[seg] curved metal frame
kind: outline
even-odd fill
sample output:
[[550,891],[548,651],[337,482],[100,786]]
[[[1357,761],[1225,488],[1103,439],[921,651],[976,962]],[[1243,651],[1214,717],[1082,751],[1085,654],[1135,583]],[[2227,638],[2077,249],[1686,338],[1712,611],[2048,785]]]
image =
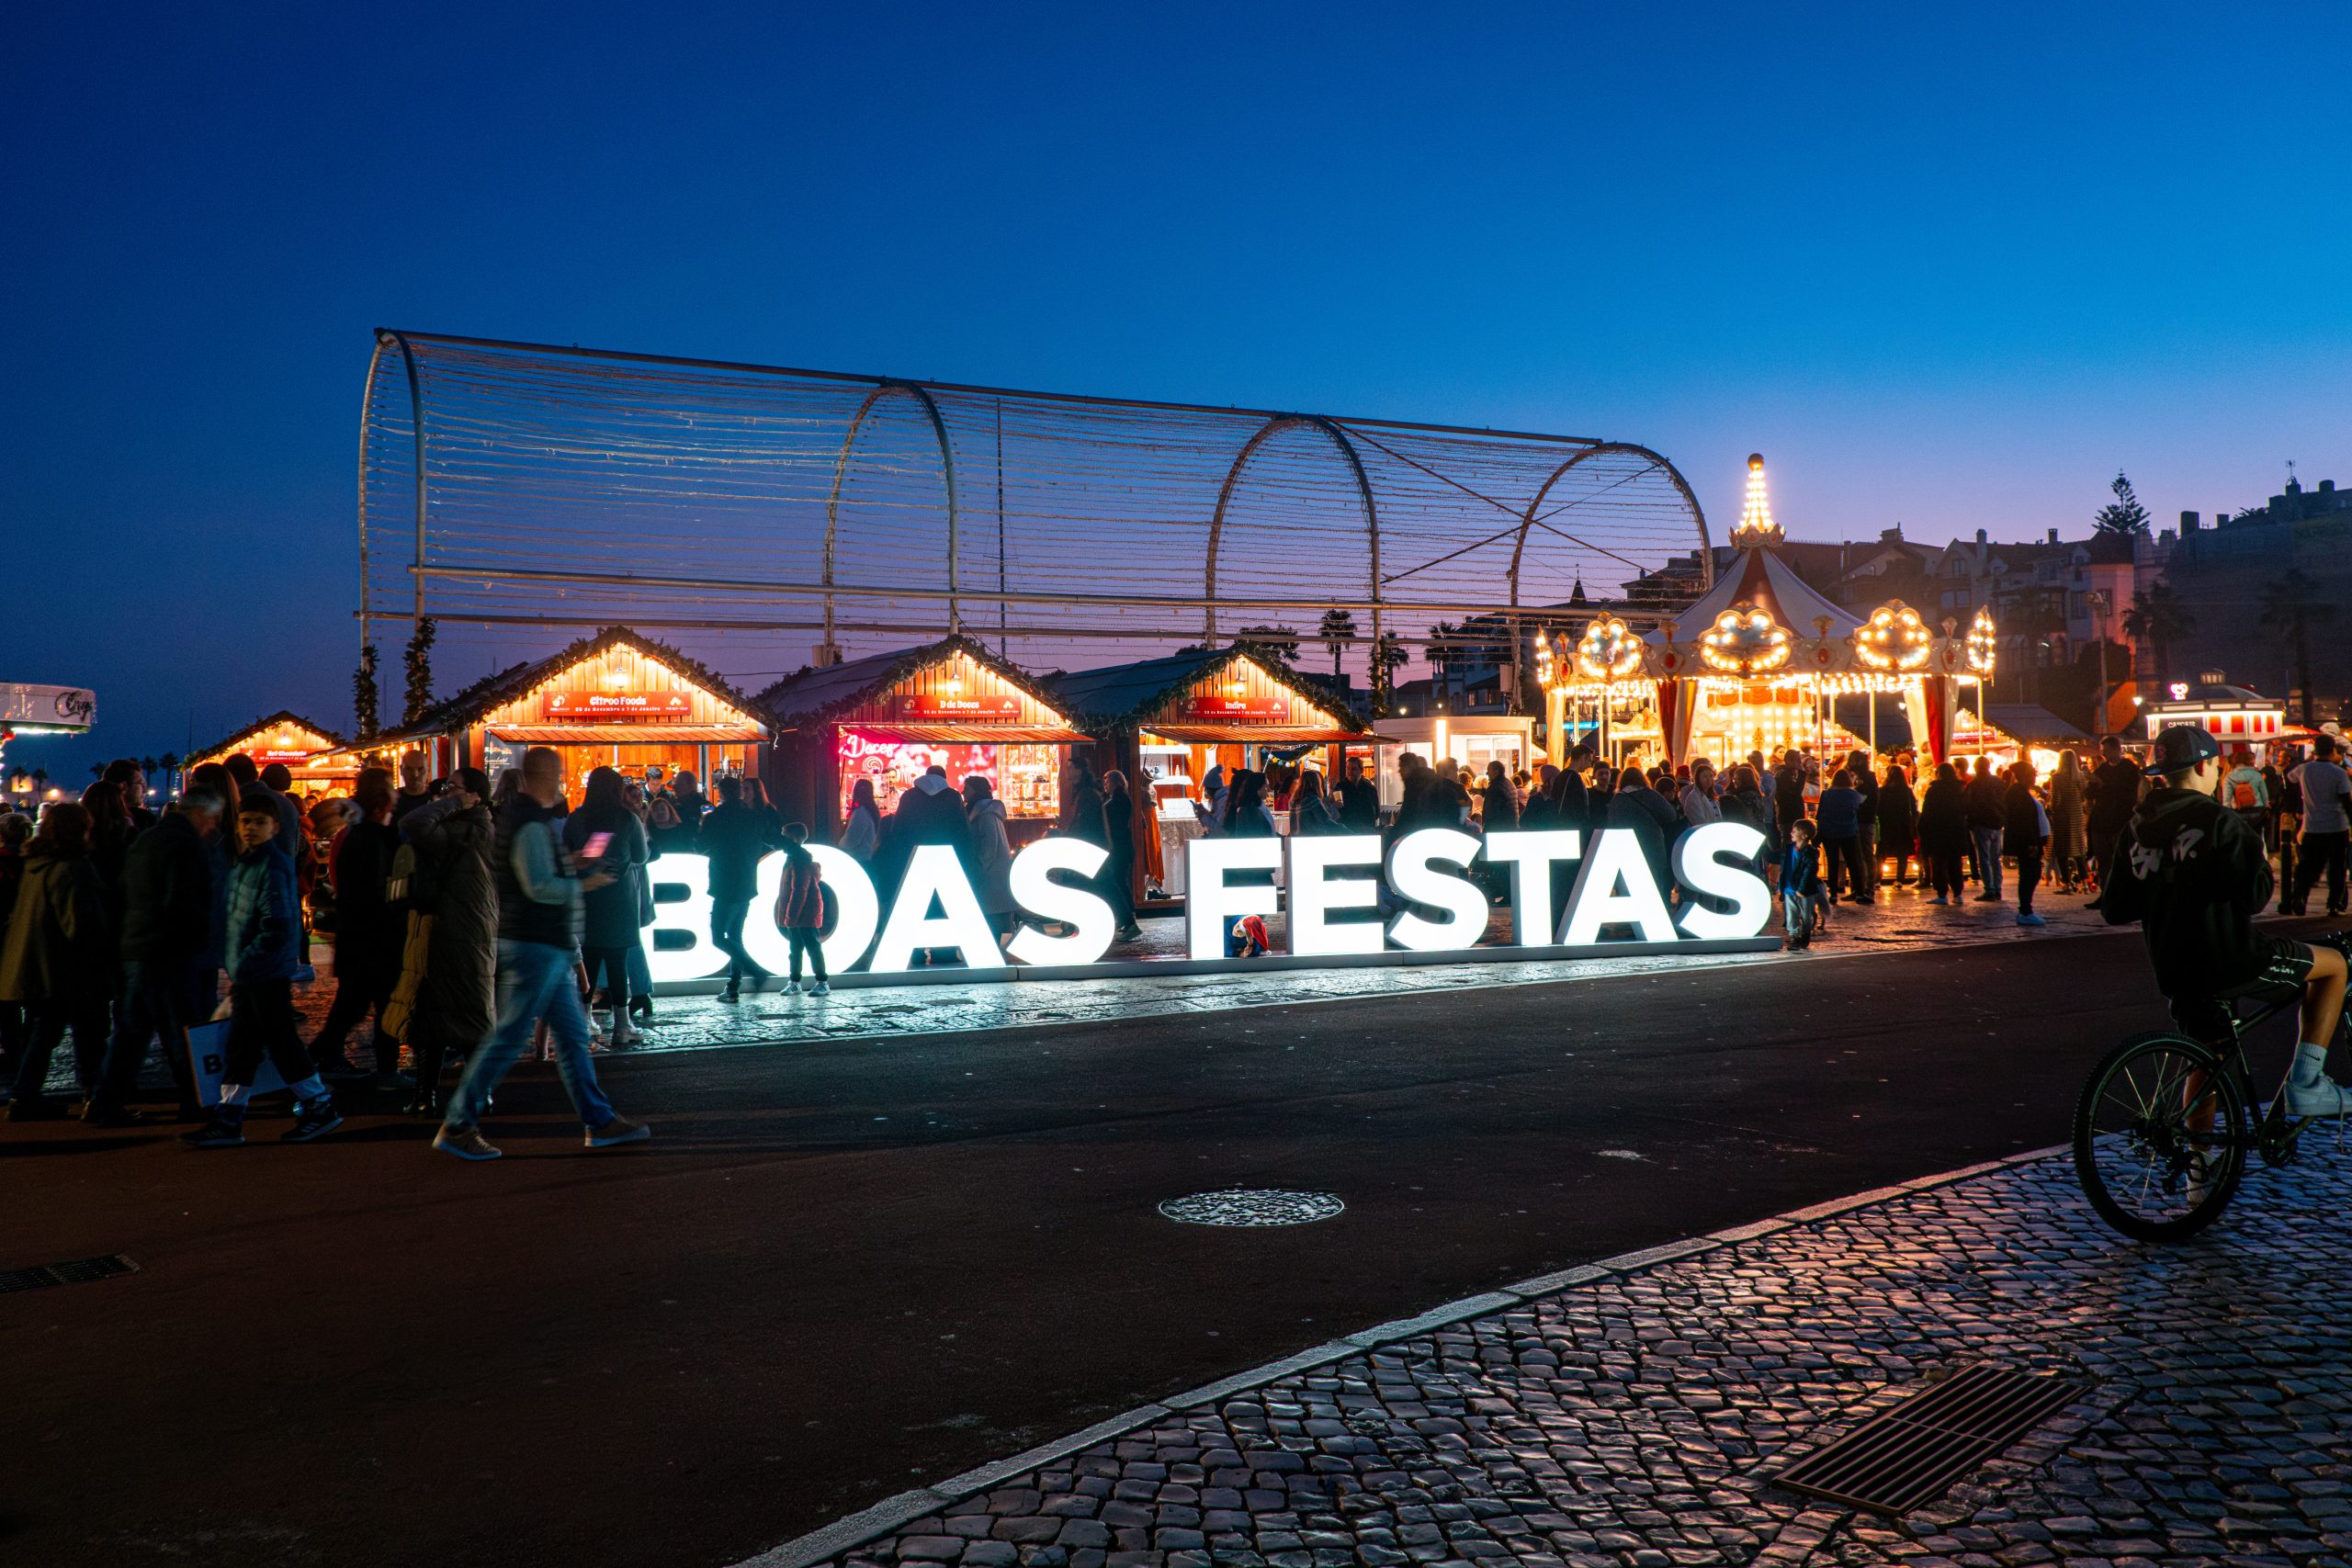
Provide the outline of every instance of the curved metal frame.
[[1713,587],[1714,575],[1712,544],[1703,510],[1693,491],[1671,462],[1655,451],[1634,444],[1610,442],[1597,445],[1573,455],[1553,470],[1522,513],[1508,573],[1510,607],[1519,607],[1520,572],[1526,540],[1542,503],[1554,485],[1576,466],[1594,457],[1608,454],[1632,455],[1646,458],[1664,472],[1690,508],[1699,530],[1702,592]]
[[1227,509],[1247,464],[1264,444],[1285,429],[1304,427],[1315,429],[1329,438],[1347,460],[1356,485],[1368,532],[1370,573],[1368,599],[1374,604],[1372,639],[1376,646],[1381,633],[1381,615],[1377,606],[1381,599],[1380,550],[1377,508],[1368,476],[1353,443],[1335,421],[1321,415],[1288,413],[1272,415],[1246,441],[1222,482],[1211,521],[1204,571],[1204,634],[1212,646],[1216,637],[1216,570]]
[[839,504],[855,437],[865,417],[887,393],[901,392],[913,396],[921,404],[933,429],[942,455],[947,522],[948,630],[954,633],[959,626],[958,499],[952,445],[938,406],[928,389],[918,383],[893,380],[876,385],[861,401],[849,424],[836,464],[827,502],[822,567],[824,641],[829,648],[833,644],[835,615],[833,593]]
[[377,379],[386,346],[397,346],[402,357],[411,402],[413,479],[413,593],[412,621],[424,618],[424,563],[427,508],[426,445],[419,375],[414,355],[403,333],[379,330],[371,357],[363,394],[358,457],[359,567],[361,588],[359,624],[362,649],[367,647],[371,630],[371,596],[368,584],[368,445]]

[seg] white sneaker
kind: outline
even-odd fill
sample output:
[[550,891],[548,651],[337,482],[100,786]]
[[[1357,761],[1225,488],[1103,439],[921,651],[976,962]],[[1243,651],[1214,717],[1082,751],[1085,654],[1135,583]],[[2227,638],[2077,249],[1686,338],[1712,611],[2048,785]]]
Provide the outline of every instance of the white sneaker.
[[802,988],[800,983],[796,980],[786,979],[780,988],[783,995],[795,995],[799,994]]
[[809,995],[822,997],[831,995],[831,988],[828,983],[824,981],[818,981],[809,987]]
[[2289,1112],[2296,1117],[2341,1117],[2352,1113],[2352,1090],[2323,1075],[2310,1086],[2300,1086],[2290,1080],[2282,1091]]

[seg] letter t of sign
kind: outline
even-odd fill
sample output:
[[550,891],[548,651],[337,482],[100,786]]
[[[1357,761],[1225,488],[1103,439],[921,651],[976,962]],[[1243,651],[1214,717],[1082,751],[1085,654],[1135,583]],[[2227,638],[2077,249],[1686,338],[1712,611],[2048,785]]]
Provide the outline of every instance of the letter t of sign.
[[1553,906],[1551,867],[1555,862],[1576,861],[1580,855],[1580,834],[1573,829],[1491,832],[1484,840],[1484,853],[1490,862],[1510,863],[1511,871],[1514,942],[1520,945],[1544,945],[1554,942],[1558,916]]

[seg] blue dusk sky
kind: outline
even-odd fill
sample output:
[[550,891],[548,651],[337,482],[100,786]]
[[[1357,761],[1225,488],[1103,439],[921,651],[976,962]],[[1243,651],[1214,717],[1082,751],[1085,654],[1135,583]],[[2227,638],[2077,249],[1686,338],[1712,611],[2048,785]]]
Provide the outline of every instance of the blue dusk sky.
[[0,678],[95,685],[102,727],[88,743],[22,740],[8,757],[74,776],[96,756],[176,750],[285,705],[346,727],[355,640],[354,440],[374,325],[1049,389],[1439,420],[1637,440],[1674,458],[1721,526],[1736,515],[1746,453],[1769,454],[1779,516],[1801,538],[2079,533],[2121,468],[2158,519],[2260,502],[2286,478],[2352,477],[2352,141],[2341,97],[2352,7],[2310,6],[465,6],[40,5],[15,7],[0,60],[1,535],[8,547]]

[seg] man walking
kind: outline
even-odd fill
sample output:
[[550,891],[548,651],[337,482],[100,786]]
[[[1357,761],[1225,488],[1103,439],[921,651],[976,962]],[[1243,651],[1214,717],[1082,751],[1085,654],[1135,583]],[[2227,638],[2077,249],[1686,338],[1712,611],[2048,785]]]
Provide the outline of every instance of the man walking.
[[1995,775],[1988,757],[1979,756],[1975,774],[1970,782],[1964,797],[1967,818],[1982,886],[1976,902],[2000,902],[2003,897],[2003,839],[2007,819],[2007,789],[2001,780]]
[[141,1119],[128,1104],[150,1042],[160,1034],[167,1065],[178,1089],[181,1116],[193,1121],[198,1111],[187,1032],[205,1009],[209,980],[199,973],[211,919],[211,873],[207,846],[220,828],[225,803],[209,790],[189,791],[150,831],[134,840],[125,858],[122,884],[119,1010],[98,1086],[83,1111],[85,1122],[108,1126],[132,1125]]
[[2120,739],[2110,734],[2100,740],[2101,761],[2092,773],[2086,790],[2088,845],[2098,884],[2103,889],[2107,885],[2109,864],[2118,852],[2119,841],[2129,827],[2139,804],[2142,770],[2125,758]]
[[528,1043],[537,1022],[546,1020],[555,1046],[560,1077],[585,1128],[584,1145],[597,1150],[646,1140],[650,1128],[617,1115],[600,1089],[588,1049],[590,1027],[573,976],[574,957],[582,926],[582,894],[614,881],[602,872],[582,878],[552,827],[563,791],[560,754],[546,747],[532,747],[524,756],[521,789],[497,814],[492,861],[498,893],[497,1023],[490,1038],[474,1053],[453,1096],[433,1147],[467,1160],[490,1160],[503,1153],[482,1137],[478,1123],[500,1081]]
[[256,1070],[266,1056],[298,1098],[298,1119],[281,1141],[302,1144],[334,1132],[343,1121],[323,1081],[316,1074],[298,1033],[292,994],[300,959],[300,922],[293,859],[279,841],[279,798],[263,791],[240,803],[240,829],[246,848],[234,865],[229,888],[226,946],[232,1009],[220,1103],[206,1125],[183,1136],[183,1141],[199,1149],[243,1146],[248,1092]]
[[741,942],[741,931],[755,894],[758,863],[770,846],[767,827],[759,814],[742,801],[741,778],[729,773],[716,783],[719,806],[700,822],[696,848],[708,859],[707,889],[712,901],[711,925],[714,943],[729,956],[727,985],[718,999],[728,1004],[739,1002],[741,981],[748,976],[756,993],[768,976],[749,955]]
[[2352,782],[2339,760],[2337,739],[2323,732],[2313,740],[2313,758],[2296,768],[2291,775],[2301,795],[2302,816],[2297,858],[2292,914],[2307,914],[2308,897],[2324,871],[2328,886],[2326,914],[2335,917],[2346,909],[2346,843],[2352,840],[2352,817],[2347,817],[2346,801],[2352,795]]

